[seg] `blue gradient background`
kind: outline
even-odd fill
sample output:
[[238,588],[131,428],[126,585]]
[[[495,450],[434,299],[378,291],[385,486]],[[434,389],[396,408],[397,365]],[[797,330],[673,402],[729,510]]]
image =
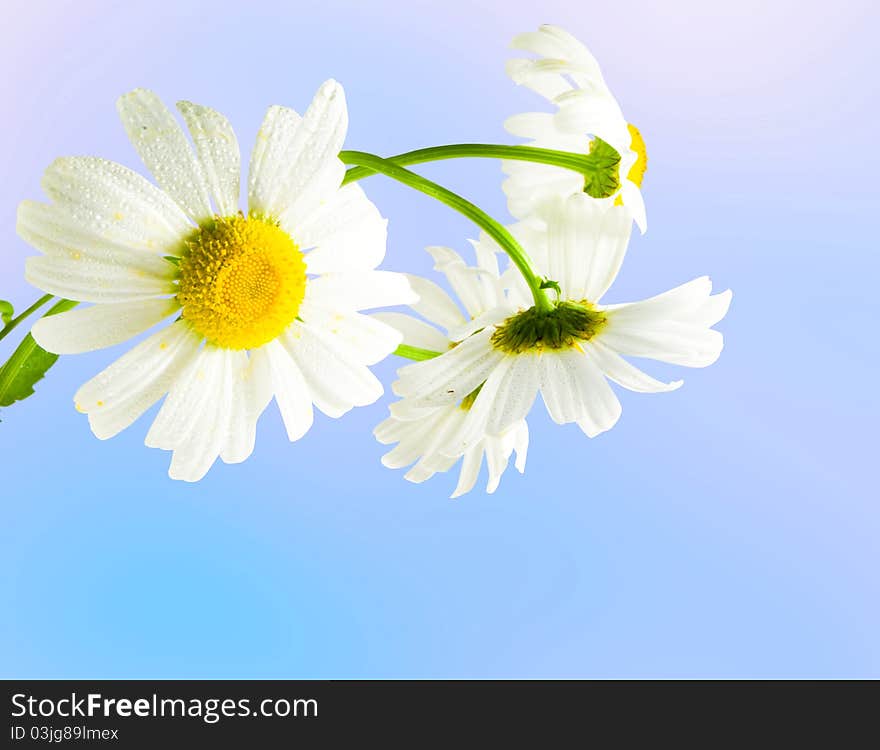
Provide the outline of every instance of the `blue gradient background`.
[[[144,449],[145,419],[113,441],[98,442],[72,406],[73,390],[125,349],[64,358],[32,399],[2,413],[3,521],[0,531],[0,674],[15,677],[880,677],[880,613],[877,480],[877,215],[878,11],[872,2],[673,2],[382,2],[178,2],[122,4],[82,1],[19,3],[0,50],[2,98],[0,213],[2,292],[22,308],[35,296],[22,279],[23,258],[32,252],[14,233],[17,201],[40,196],[40,172],[59,154],[96,154],[142,169],[115,116],[114,99],[135,85],[212,105],[229,115],[248,150],[268,103],[305,107],[318,83],[333,75],[346,86],[352,120],[347,146],[386,154],[440,142],[509,140],[500,125],[508,114],[542,108],[539,98],[508,83],[502,69],[511,35],[549,21],[565,26],[592,46],[629,118],[644,130],[652,157],[645,189],[651,229],[633,244],[611,301],[643,298],[705,273],[735,291],[722,358],[713,368],[684,372],[685,388],[662,396],[623,393],[624,414],[616,429],[591,442],[534,410],[528,473],[507,473],[498,492],[450,502],[452,474],[416,487],[382,467],[370,430],[385,414],[388,397],[337,422],[321,417],[303,441],[289,445],[274,406],[263,416],[255,455],[243,466],[218,465],[195,487],[166,479],[168,453]],[[391,221],[387,267],[429,273],[425,244],[447,244],[466,250],[473,228],[441,206],[377,177],[363,184]],[[425,169],[504,218],[496,163],[457,163]],[[376,369],[387,384],[399,362],[389,360]],[[657,366],[652,373],[672,377],[677,368]]]

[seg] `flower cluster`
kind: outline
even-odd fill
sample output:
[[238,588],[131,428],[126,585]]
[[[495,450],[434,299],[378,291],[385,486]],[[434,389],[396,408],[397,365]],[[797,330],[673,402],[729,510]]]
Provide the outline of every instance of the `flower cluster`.
[[[485,456],[489,492],[494,492],[513,454],[518,471],[524,471],[529,438],[526,419],[539,392],[554,423],[574,423],[590,438],[612,428],[621,415],[621,404],[610,382],[639,393],[675,390],[683,381],[659,382],[626,359],[647,358],[689,367],[706,367],[718,358],[724,342],[714,327],[727,312],[732,293],[714,294],[705,276],[643,301],[616,305],[601,302],[623,266],[633,224],[646,231],[646,214],[641,189],[648,160],[642,135],[623,115],[590,51],[564,30],[547,26],[515,38],[513,46],[527,54],[508,63],[510,77],[550,101],[556,111],[519,114],[506,121],[508,131],[529,141],[517,146],[440,146],[386,159],[343,149],[348,115],[342,86],[331,80],[322,85],[303,116],[279,105],[269,108],[249,159],[246,209],[239,209],[241,157],[234,130],[221,113],[186,101],[178,104],[186,131],[153,92],[139,89],[120,97],[118,108],[125,130],[156,184],[119,164],[92,157],[60,158],[48,168],[41,183],[50,203],[24,201],[18,212],[18,234],[43,254],[26,260],[26,279],[63,303],[33,325],[32,335],[43,351],[57,355],[97,350],[150,333],[76,392],[75,403],[99,439],[113,437],[162,400],[145,444],[171,451],[170,477],[190,481],[201,479],[218,458],[228,463],[244,461],[253,450],[259,417],[274,398],[292,442],[304,436],[312,425],[314,407],[332,419],[379,399],[384,388],[368,368],[392,353],[418,361],[401,368],[392,389],[399,398],[374,433],[379,442],[393,446],[381,460],[389,468],[410,467],[404,477],[419,483],[462,462],[455,497],[473,489]],[[377,171],[439,199],[473,219],[481,229],[472,266],[451,248],[428,247],[437,271],[443,274],[457,301],[432,280],[380,269],[386,250],[386,221],[356,181]],[[506,228],[466,200],[408,170],[406,165],[449,156],[501,157],[506,179],[503,186],[515,222]],[[413,314],[373,310],[408,304]],[[20,319],[14,319],[0,333],[2,339]]]

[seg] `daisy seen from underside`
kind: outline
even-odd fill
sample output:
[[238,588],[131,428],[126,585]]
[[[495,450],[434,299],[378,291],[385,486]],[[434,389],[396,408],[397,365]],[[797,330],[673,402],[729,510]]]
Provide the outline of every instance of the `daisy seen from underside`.
[[[511,46],[536,57],[530,58],[515,58],[508,61],[507,71],[514,82],[526,86],[557,106],[555,112],[531,112],[513,116],[505,122],[505,127],[511,134],[528,139],[528,145],[578,153],[587,153],[602,145],[595,139],[600,139],[614,148],[620,156],[617,185],[608,188],[609,196],[603,200],[626,208],[643,233],[648,228],[641,186],[647,166],[647,151],[640,131],[626,120],[617,101],[607,86],[597,61],[587,48],[567,31],[555,26],[543,25],[537,31],[517,35]],[[527,219],[545,200],[560,196],[564,197],[585,191],[584,177],[574,172],[547,165],[505,161],[502,167],[508,176],[503,186],[511,213],[519,219]]]
[[505,301],[455,332],[459,343],[441,356],[402,368],[393,389],[402,398],[401,409],[436,408],[453,404],[478,391],[456,438],[459,451],[465,451],[484,434],[499,434],[526,417],[538,393],[556,424],[575,423],[591,438],[613,427],[621,413],[621,405],[608,380],[636,392],[663,392],[680,388],[682,381],[667,383],[656,380],[631,363],[629,357],[648,358],[688,367],[706,367],[717,359],[723,347],[722,334],[712,328],[725,316],[731,299],[730,290],[712,295],[710,279],[702,277],[641,302],[605,305],[600,301],[620,270],[631,231],[631,218],[625,210],[577,194],[545,204],[542,217],[546,230],[527,228],[521,237],[539,270],[559,284],[559,299],[547,310],[536,307],[520,274],[513,267],[502,275],[508,289]]

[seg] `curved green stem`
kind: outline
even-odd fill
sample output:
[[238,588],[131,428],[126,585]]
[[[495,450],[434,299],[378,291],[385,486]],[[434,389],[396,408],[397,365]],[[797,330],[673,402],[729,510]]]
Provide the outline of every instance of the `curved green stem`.
[[0,331],[0,341],[10,333],[25,319],[47,303],[54,297],[50,294],[45,294],[37,300],[29,307],[13,319],[4,327]]
[[[592,177],[595,172],[606,165],[591,154],[583,154],[519,145],[512,146],[492,144],[453,144],[419,149],[394,156],[387,159],[400,166],[457,158],[487,158],[526,161],[561,167]],[[342,184],[356,181],[375,173],[373,169],[361,165],[348,170]],[[354,152],[343,151],[340,155],[340,159],[347,162],[346,155]]]
[[488,234],[505,250],[522,274],[531,291],[537,308],[543,310],[552,310],[553,306],[543,287],[544,280],[535,272],[531,259],[507,229],[474,204],[455,193],[390,161],[369,153],[357,151],[342,151],[339,156],[344,162],[383,174],[436,199],[454,209],[471,220]]

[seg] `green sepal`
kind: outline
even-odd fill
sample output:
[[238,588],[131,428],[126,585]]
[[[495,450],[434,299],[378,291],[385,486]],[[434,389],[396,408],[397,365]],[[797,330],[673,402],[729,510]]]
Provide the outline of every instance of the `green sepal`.
[[510,354],[570,348],[594,337],[606,324],[607,318],[603,311],[596,310],[588,301],[575,302],[567,300],[556,304],[552,310],[547,311],[532,307],[507,319],[496,328],[491,337],[492,346],[497,350]]
[[617,150],[600,138],[594,137],[590,145],[589,160],[593,168],[589,174],[585,176],[584,192],[591,197],[599,199],[610,197],[620,188],[619,170],[620,162],[620,155]]
[[0,299],[0,321],[1,319],[4,327],[10,323],[14,315],[14,307],[9,301]]
[[[29,332],[13,353],[9,360],[0,369],[0,406],[9,406],[34,394],[34,385],[43,378],[48,370],[57,360],[59,355],[47,351],[38,345]],[[62,299],[46,312],[46,316],[66,311],[76,306],[77,302]]]

